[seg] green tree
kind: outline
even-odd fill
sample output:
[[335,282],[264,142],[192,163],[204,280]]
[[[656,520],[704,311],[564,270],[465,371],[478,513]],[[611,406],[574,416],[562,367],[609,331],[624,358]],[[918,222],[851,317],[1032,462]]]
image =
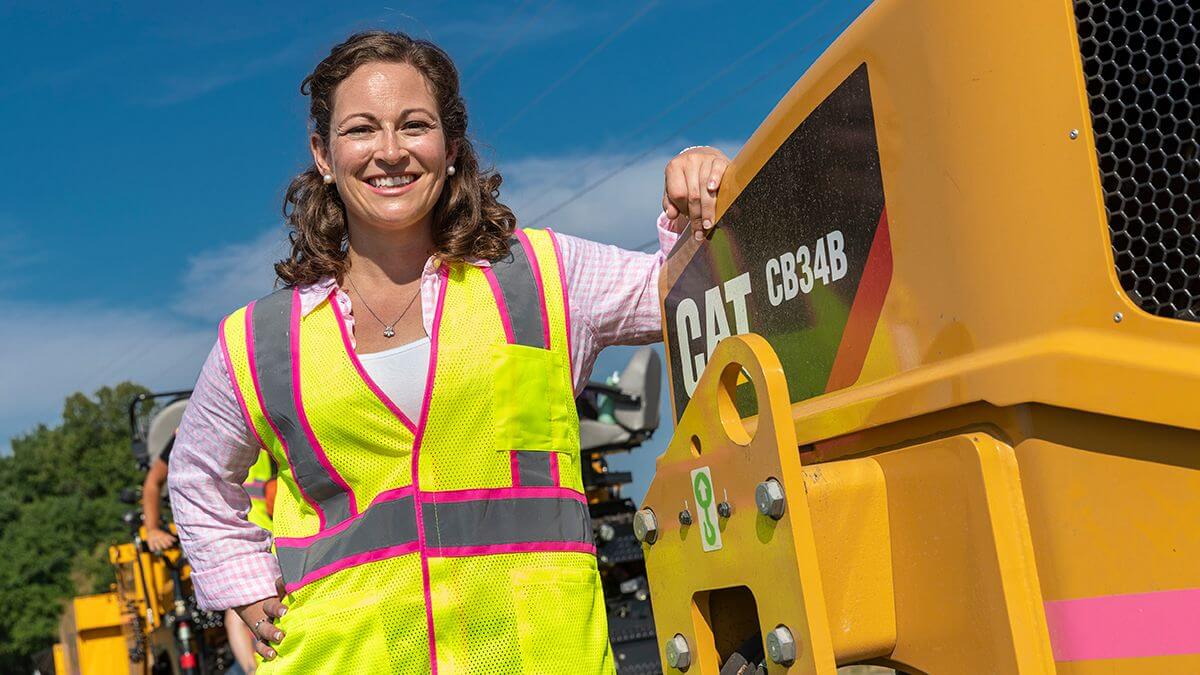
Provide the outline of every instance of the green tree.
[[26,435],[12,439],[12,456],[0,457],[0,672],[27,672],[32,655],[57,641],[58,625],[65,601],[75,595],[106,591],[114,580],[106,559],[106,546],[128,538],[121,516],[131,507],[118,501],[123,487],[140,484],[141,478],[129,448],[127,408],[130,399],[147,390],[130,382],[101,389],[91,399],[79,392],[66,398],[61,424],[53,427],[41,425]]

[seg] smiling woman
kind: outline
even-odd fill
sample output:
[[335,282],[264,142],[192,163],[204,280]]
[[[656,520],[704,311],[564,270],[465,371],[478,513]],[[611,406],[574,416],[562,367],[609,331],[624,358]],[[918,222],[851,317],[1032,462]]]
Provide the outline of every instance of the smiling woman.
[[[580,463],[579,425],[574,402],[599,351],[609,345],[650,343],[662,337],[656,279],[665,255],[630,252],[547,231],[518,229],[513,213],[499,201],[500,174],[480,169],[467,132],[467,116],[453,63],[436,45],[394,33],[356,34],[332,50],[301,86],[311,98],[311,166],[291,183],[283,209],[291,229],[291,255],[274,268],[285,287],[227,316],[180,425],[169,475],[177,528],[189,559],[198,601],[205,608],[233,607],[257,635],[262,673],[364,672],[443,673],[611,673],[614,669]],[[711,228],[716,192],[728,159],[712,148],[692,148],[668,163],[658,239],[666,251],[689,221]],[[273,539],[243,518],[249,501],[239,485],[260,446],[280,464]]]
[[[402,222],[421,222],[427,215],[439,224],[432,236],[442,260],[493,259],[505,251],[516,221],[511,211],[497,200],[502,178],[496,171],[481,171],[474,148],[467,134],[467,111],[459,91],[458,74],[448,56],[433,44],[380,32],[357,35],[334,49],[302,83],[301,92],[310,96],[311,138],[314,165],[293,180],[285,196],[285,215],[294,232],[291,258],[275,266],[280,279],[289,284],[313,283],[327,276],[340,277],[349,264],[344,252],[349,234],[345,223],[345,198],[383,225],[402,215],[397,209],[417,210]],[[392,200],[401,193],[368,183],[373,179],[386,181],[393,190],[395,178],[374,163],[377,143],[384,143],[382,159],[408,180],[426,177],[417,200]],[[340,84],[344,94],[333,101]],[[401,155],[410,160],[400,165]]]

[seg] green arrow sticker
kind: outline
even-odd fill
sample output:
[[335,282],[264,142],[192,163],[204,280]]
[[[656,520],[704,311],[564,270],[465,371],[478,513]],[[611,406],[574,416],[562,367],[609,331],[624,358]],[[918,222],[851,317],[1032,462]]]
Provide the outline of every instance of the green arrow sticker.
[[716,511],[713,484],[709,467],[705,466],[691,471],[692,492],[699,512],[701,537],[701,543],[704,551],[714,551],[722,548],[721,534],[718,525],[718,515]]

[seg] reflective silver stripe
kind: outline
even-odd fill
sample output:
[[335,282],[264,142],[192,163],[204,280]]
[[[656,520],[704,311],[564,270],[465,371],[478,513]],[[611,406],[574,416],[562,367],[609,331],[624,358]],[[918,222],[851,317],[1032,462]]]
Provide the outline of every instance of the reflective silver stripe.
[[517,456],[518,484],[522,487],[535,487],[554,486],[555,484],[551,471],[551,452],[543,451],[515,451]]
[[543,326],[544,318],[541,311],[541,300],[531,264],[527,252],[518,238],[514,237],[510,241],[510,253],[492,264],[492,269],[499,283],[509,314],[513,330],[515,344],[543,348],[547,348]]
[[592,528],[586,505],[576,500],[567,498],[521,498],[517,499],[494,499],[457,502],[422,502],[422,514],[426,544],[432,548],[442,548],[544,542],[592,543]]
[[350,557],[405,544],[415,544],[417,540],[414,500],[412,496],[405,497],[372,505],[358,516],[342,531],[328,535],[304,547],[292,547],[276,542],[276,553],[285,582],[295,584],[311,573]]
[[242,485],[249,497],[253,499],[265,499],[265,484],[257,484],[247,483]]
[[287,446],[287,453],[296,481],[304,495],[316,502],[324,513],[326,526],[337,524],[350,517],[349,494],[335,482],[320,462],[315,451],[301,427],[292,392],[292,366],[290,332],[293,289],[283,288],[255,302],[252,315],[254,359],[264,411],[274,424]]

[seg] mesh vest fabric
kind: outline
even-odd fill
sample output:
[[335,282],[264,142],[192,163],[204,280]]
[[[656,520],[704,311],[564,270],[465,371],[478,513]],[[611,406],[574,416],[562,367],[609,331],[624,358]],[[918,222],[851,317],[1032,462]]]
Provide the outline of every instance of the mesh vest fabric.
[[[489,268],[458,264],[443,267],[442,289],[433,323],[429,380],[420,420],[408,421],[369,378],[354,353],[336,304],[328,299],[301,319],[297,294],[293,296],[290,342],[295,418],[277,413],[281,387],[275,373],[257,373],[255,364],[269,362],[253,351],[271,343],[255,333],[254,303],[224,321],[221,340],[245,414],[280,467],[274,520],[277,550],[289,592],[280,626],[287,634],[274,661],[261,663],[261,673],[363,672],[368,673],[613,673],[603,601],[580,476],[578,426],[571,385],[566,310],[559,265],[549,233],[519,230],[513,242],[514,256]],[[311,490],[313,458],[330,474]],[[286,292],[257,302],[279,309],[287,303]],[[323,499],[349,505],[346,516]]]

